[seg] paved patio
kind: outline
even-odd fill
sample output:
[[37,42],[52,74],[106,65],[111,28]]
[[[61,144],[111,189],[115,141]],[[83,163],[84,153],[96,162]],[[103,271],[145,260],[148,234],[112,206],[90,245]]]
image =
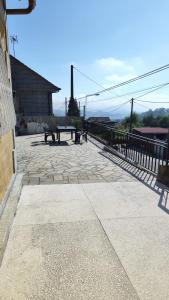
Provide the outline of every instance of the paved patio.
[[42,184],[65,183],[84,183],[99,182],[122,181],[132,181],[136,179],[103,156],[104,152],[89,141],[80,145],[75,145],[74,143],[70,138],[70,134],[61,133],[61,137],[62,141],[60,145],[56,142],[55,144],[51,143],[46,145],[44,142],[44,136],[40,135],[17,137],[16,140],[18,167],[18,172],[22,172],[25,173],[24,184]]
[[[119,158],[105,151],[101,145],[96,146],[91,142],[81,145],[74,145],[67,135],[64,135],[65,142],[61,146],[55,145],[45,145],[40,135],[17,138],[18,160],[18,172],[25,172],[25,182],[11,230],[7,246],[0,270],[0,299],[5,300],[116,300],[169,300],[169,287],[168,283],[169,273],[169,218],[168,189],[159,185],[154,177],[138,169]],[[71,184],[71,180],[75,180],[75,184]]]

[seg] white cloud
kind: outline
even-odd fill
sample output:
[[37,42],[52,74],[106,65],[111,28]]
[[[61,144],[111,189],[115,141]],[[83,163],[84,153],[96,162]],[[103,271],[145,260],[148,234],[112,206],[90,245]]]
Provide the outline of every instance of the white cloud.
[[137,70],[136,72],[137,67],[137,63],[135,62],[139,60],[137,58],[137,60],[129,61],[117,59],[114,57],[108,57],[106,58],[101,58],[95,61],[94,66],[94,67],[97,71],[98,74],[102,72],[102,76],[104,84],[102,84],[106,87],[122,82],[126,81],[137,76]]
[[134,67],[130,64],[122,60],[117,59],[113,57],[109,57],[107,58],[103,58],[96,60],[95,64],[103,70],[109,72],[118,72],[123,73],[134,72]]
[[[139,57],[127,59],[118,59],[114,57],[103,57],[87,64],[83,64],[78,62],[74,63],[75,67],[77,65],[79,70],[80,70],[87,75],[106,88],[114,85],[128,80],[146,72],[152,68],[148,65]],[[119,88],[108,93],[103,93],[98,97],[88,98],[88,103],[87,110],[92,111],[98,110],[102,111],[106,110],[108,111],[113,110],[113,107],[124,102],[128,100],[132,97],[137,97],[145,92],[135,93],[134,91],[140,90],[166,81],[166,77],[161,75],[160,73],[161,77],[157,76],[153,76],[141,81],[137,81],[132,84]],[[83,97],[88,94],[91,94],[101,90],[102,88],[89,81],[76,71],[75,76],[75,98]],[[54,108],[64,109],[64,98],[65,96],[69,97],[70,91],[70,86],[69,73],[67,76],[68,69],[66,67],[66,75],[67,81],[63,90],[58,94],[54,98]],[[169,102],[169,95],[167,87],[166,89],[155,93],[149,94],[139,99],[141,99],[150,101]],[[150,108],[154,109],[158,107],[169,107],[168,103],[164,104],[165,103],[157,104],[140,102],[134,105],[134,109],[137,111],[144,111]],[[102,100],[113,97],[117,95],[128,93],[133,91],[134,93],[133,94],[118,98],[111,99],[107,101],[100,101]],[[123,111],[124,108],[129,114],[130,110],[130,104],[126,104],[126,105],[118,110],[117,113]],[[81,102],[81,108],[84,104],[84,98]],[[96,102],[92,101],[96,99]]]

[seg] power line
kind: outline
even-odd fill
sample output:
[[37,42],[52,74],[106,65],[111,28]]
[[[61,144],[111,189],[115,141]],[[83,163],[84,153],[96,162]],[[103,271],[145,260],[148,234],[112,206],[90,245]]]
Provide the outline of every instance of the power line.
[[158,101],[154,101],[142,100],[138,100],[136,101],[142,102],[156,104],[169,104],[169,102],[165,102],[164,100],[164,102],[162,101],[163,102]]
[[130,102],[131,101],[127,101],[125,102],[120,105],[118,106],[120,107],[118,107],[112,111],[110,112],[112,113],[116,111],[122,107],[123,106]]
[[129,100],[127,101],[126,101],[118,105],[113,106],[109,106],[109,107],[105,109],[107,110],[111,110],[109,109],[116,108],[112,111],[109,112],[113,112],[117,110],[123,106],[130,102],[130,100]]
[[137,102],[138,101],[133,102],[138,105],[147,109],[151,108],[149,107]]
[[126,81],[120,83],[116,85],[110,87],[106,89],[101,90],[96,93],[100,93],[99,94],[106,92],[120,87],[123,86],[127,85],[135,81],[137,81],[150,76],[165,70],[169,68],[169,64],[167,64],[163,66],[148,72],[136,77]]
[[151,93],[155,92],[155,91],[165,87],[168,85],[169,85],[169,83],[167,83],[165,84],[160,87],[158,87],[156,88],[151,91],[146,92],[146,93],[139,96],[135,98],[135,100],[139,99],[139,98]]
[[74,66],[73,67],[74,69],[87,79],[95,84],[100,87],[104,89],[105,89],[105,87],[90,77],[84,73]]
[[135,94],[145,91],[154,89],[154,90],[140,96],[134,99],[138,99],[138,98],[150,93],[155,91],[156,90],[164,87],[168,85],[169,85],[169,83],[162,83],[164,84],[154,85],[156,86],[151,86],[151,87],[139,90],[138,90],[131,92],[116,96],[110,98],[95,100],[89,100],[88,103],[95,102],[99,102],[111,100],[118,98],[120,98],[126,96]]
[[105,87],[100,84],[93,79],[89,77],[89,76],[82,72],[74,66],[74,69],[77,71],[83,76],[87,79],[94,83],[98,86],[104,89]]

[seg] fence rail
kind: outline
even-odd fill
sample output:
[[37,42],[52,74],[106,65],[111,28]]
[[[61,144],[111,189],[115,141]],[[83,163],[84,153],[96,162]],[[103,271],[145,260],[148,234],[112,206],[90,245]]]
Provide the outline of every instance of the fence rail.
[[168,165],[169,158],[168,143],[165,142],[144,137],[134,134],[112,128],[110,125],[97,122],[88,122],[87,124],[88,128],[88,132],[108,146],[117,154],[131,162],[150,171],[154,174],[157,174],[160,165],[164,166]]

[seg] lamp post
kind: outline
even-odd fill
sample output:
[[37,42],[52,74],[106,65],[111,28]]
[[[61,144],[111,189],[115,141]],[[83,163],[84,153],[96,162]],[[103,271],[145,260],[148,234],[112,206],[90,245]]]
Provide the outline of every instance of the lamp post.
[[88,97],[97,96],[101,95],[98,93],[94,93],[96,94],[92,94],[86,95],[85,100],[85,112],[84,119],[86,119],[87,103]]
[[78,98],[77,100],[80,100],[85,99],[85,103],[83,107],[83,112],[84,110],[83,116],[85,120],[86,118],[87,103],[88,97],[97,96],[101,95],[99,93],[95,93],[93,94],[89,94],[83,97]]

